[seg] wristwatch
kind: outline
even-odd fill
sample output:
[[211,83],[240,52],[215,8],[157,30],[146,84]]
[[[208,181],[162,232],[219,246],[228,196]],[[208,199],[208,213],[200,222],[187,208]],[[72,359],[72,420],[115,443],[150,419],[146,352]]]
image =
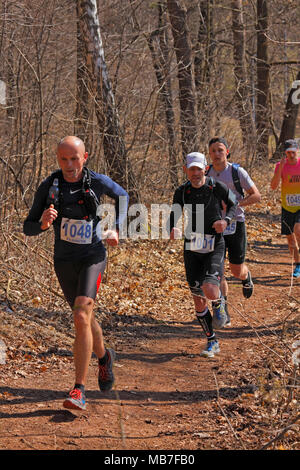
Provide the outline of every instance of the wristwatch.
[[231,221],[231,218],[226,216],[224,219],[227,223],[227,227],[230,223]]

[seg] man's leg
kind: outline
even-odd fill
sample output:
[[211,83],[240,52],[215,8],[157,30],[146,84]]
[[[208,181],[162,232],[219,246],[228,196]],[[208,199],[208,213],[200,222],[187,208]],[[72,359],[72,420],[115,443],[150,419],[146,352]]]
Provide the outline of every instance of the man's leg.
[[203,330],[204,333],[208,341],[211,341],[215,339],[215,335],[212,324],[212,316],[210,312],[208,307],[206,298],[203,296],[193,295],[193,298],[195,307],[196,317]]
[[91,324],[91,320],[94,303],[93,299],[83,296],[79,296],[75,298],[72,310],[75,329],[75,338],[73,351],[74,353],[75,377],[75,383],[74,387],[70,392],[63,404],[64,408],[84,410],[86,408],[85,387],[89,365],[91,358],[93,346],[93,338]]
[[[286,235],[289,249],[290,253],[293,258],[295,264],[300,262],[299,246],[298,245],[297,241],[296,232],[293,233],[289,235]],[[296,224],[295,226],[296,228],[296,225],[300,225],[300,224]]]
[[93,314],[92,321],[93,349],[93,351],[96,355],[98,359],[99,372],[98,377],[98,381],[99,387],[102,392],[110,391],[114,383],[114,376],[112,367],[115,359],[115,351],[109,348],[105,348],[103,336],[102,329]]
[[245,263],[240,264],[236,264],[230,263],[229,262],[230,270],[233,276],[241,280],[246,280],[248,276],[249,270]]
[[231,326],[231,322],[230,317],[228,310],[228,304],[227,302],[229,289],[225,274],[225,263],[227,248],[227,238],[229,237],[224,237],[225,245],[224,257],[223,268],[223,272],[221,278],[220,285],[221,297],[223,298],[224,302],[224,307],[226,315],[226,322],[224,326]]
[[225,275],[223,275],[221,279],[220,288],[222,294],[225,298],[228,296],[229,288],[228,290],[228,285]]
[[298,240],[300,237],[300,224],[296,223],[294,227],[294,231],[291,235],[287,235],[287,240],[289,248],[290,253],[293,258],[294,264],[295,264],[293,272],[293,277],[296,278],[300,277],[300,259],[299,246]]
[[92,317],[94,304],[94,300],[88,297],[80,296],[75,299],[73,310],[73,314],[75,330],[74,353],[75,375],[75,383],[78,384],[85,385],[88,371],[89,364],[91,359],[93,348]]
[[231,326],[231,322],[230,315],[228,309],[228,294],[229,290],[227,281],[225,276],[224,273],[221,279],[220,286],[221,294],[224,300],[224,307],[226,314],[226,321],[225,326]]
[[295,223],[294,228],[294,235],[295,235],[298,247],[298,252],[299,256],[298,260],[300,261],[300,252],[299,254],[300,246],[300,222],[296,222],[298,223]]
[[[75,330],[74,352],[75,374],[75,387],[70,393],[71,396],[64,402],[64,406],[70,408],[77,408],[84,409],[77,397],[79,389],[82,393],[85,402],[84,387],[86,382],[88,369],[93,350],[99,360],[99,371],[98,380],[101,391],[105,391],[110,390],[114,382],[114,377],[112,369],[113,362],[115,355],[114,351],[110,349],[105,349],[103,336],[101,327],[96,321],[93,310],[96,296],[99,288],[101,279],[105,266],[105,259],[97,263],[73,263],[56,263],[56,270],[64,294],[73,311]],[[78,295],[73,295],[75,290]]]
[[[97,263],[84,263],[80,271],[79,279],[77,288],[78,296],[73,305],[79,306],[78,315],[78,326],[83,328],[78,331],[78,337],[84,337],[88,347],[88,354],[90,354],[91,349],[90,345],[92,340],[92,348],[98,359],[99,371],[98,380],[99,386],[101,391],[108,391],[112,388],[114,381],[114,376],[112,368],[115,357],[115,352],[111,349],[105,348],[102,330],[96,319],[93,311],[94,301],[98,292],[105,267],[106,261],[102,260]],[[81,361],[84,362],[79,355],[78,362],[78,367],[81,371]],[[82,310],[86,310],[87,316],[81,319]],[[79,298],[83,299],[90,298],[87,300],[82,300],[78,301]],[[82,326],[80,320],[84,320]],[[86,329],[86,322],[88,325],[88,329]],[[75,350],[76,352],[76,343]]]
[[234,234],[225,237],[226,241],[226,245],[228,252],[229,265],[232,275],[242,281],[242,291],[245,298],[251,297],[254,288],[250,271],[245,263],[245,259],[247,247],[247,236],[245,222],[237,222],[236,231]]
[[[298,278],[300,277],[300,224],[298,221],[294,226],[294,233],[296,240],[297,247],[296,248],[297,254],[297,258],[295,258],[295,266],[293,274],[293,277]],[[298,214],[298,219],[300,218],[300,214]]]
[[101,391],[106,391],[110,390],[114,382],[114,377],[112,369],[113,362],[115,355],[114,351],[110,349],[105,349],[102,331],[100,326],[94,317],[93,306],[94,308],[94,300],[88,297],[82,296],[78,296],[75,300],[73,308],[74,323],[75,329],[74,353],[75,375],[75,382],[74,389],[70,392],[69,396],[64,403],[65,408],[85,409],[85,387],[89,365],[93,351],[97,355],[99,363],[99,370],[98,381]]
[[205,349],[201,352],[201,356],[208,357],[213,357],[216,353],[220,352],[219,344],[216,338],[213,326],[213,318],[210,311],[208,307],[207,300],[216,300],[219,296],[219,290],[218,286],[210,284],[205,284],[203,287],[203,296],[197,295],[193,295],[193,297],[196,313],[196,317],[203,330],[204,333],[207,339],[207,345]]
[[213,357],[215,353],[219,352],[219,346],[217,341],[216,341],[212,323],[212,317],[207,304],[207,300],[214,300],[219,298],[219,283],[216,277],[216,285],[211,286],[211,283],[206,283],[203,286],[203,281],[206,275],[207,269],[211,267],[210,262],[207,266],[207,257],[202,255],[185,250],[184,253],[184,258],[187,281],[189,285],[193,298],[196,312],[196,317],[200,324],[208,341],[206,349],[200,354],[207,357]]
[[233,276],[241,280],[242,282],[242,291],[245,298],[250,298],[253,292],[254,285],[253,284],[251,273],[246,264],[245,263],[239,264],[228,263],[230,264],[230,269]]
[[98,358],[102,358],[105,354],[105,350],[103,334],[102,329],[96,319],[94,313],[92,315],[92,323],[91,323],[93,339],[93,351]]

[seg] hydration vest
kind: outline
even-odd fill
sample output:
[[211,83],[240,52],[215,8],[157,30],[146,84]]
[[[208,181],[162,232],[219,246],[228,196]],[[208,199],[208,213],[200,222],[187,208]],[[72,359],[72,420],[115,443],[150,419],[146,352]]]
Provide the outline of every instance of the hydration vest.
[[[99,205],[99,201],[93,190],[91,188],[91,176],[90,171],[87,167],[83,167],[83,174],[81,192],[81,196],[78,201],[78,204],[80,204],[84,210],[84,214],[83,218],[87,220],[91,220],[95,218],[97,214],[97,209]],[[50,183],[47,200],[47,207],[53,204],[58,213],[63,203],[63,199],[62,194],[60,189],[63,177],[61,170],[57,170],[51,174],[50,179]]]

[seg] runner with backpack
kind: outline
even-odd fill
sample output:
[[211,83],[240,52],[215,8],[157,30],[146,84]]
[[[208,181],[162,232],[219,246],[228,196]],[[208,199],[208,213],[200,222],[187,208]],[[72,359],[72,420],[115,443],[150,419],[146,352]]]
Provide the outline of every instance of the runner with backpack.
[[[209,142],[209,155],[212,163],[208,168],[206,174],[225,184],[236,196],[238,203],[236,214],[224,233],[225,249],[228,253],[229,264],[230,270],[233,276],[241,280],[242,284],[242,290],[244,298],[250,298],[253,292],[254,287],[250,271],[245,263],[245,259],[247,247],[247,236],[246,231],[244,207],[260,202],[261,197],[259,191],[246,170],[237,164],[229,163],[230,153],[228,143],[223,137],[214,137]],[[223,273],[221,284],[221,288],[222,294],[225,300],[226,318],[225,325],[229,326],[231,323],[227,302],[228,294],[228,286],[225,275]]]
[[[234,194],[221,182],[215,181],[213,177],[205,177],[207,162],[204,154],[193,152],[187,155],[184,169],[188,181],[176,189],[173,198],[173,205],[168,224],[171,240],[181,238],[181,228],[175,227],[183,212],[186,211],[188,222],[184,234],[184,262],[187,280],[193,299],[197,318],[203,330],[207,340],[207,344],[201,355],[205,357],[211,357],[220,352],[219,343],[214,330],[223,326],[226,319],[224,306],[220,300],[220,282],[223,270],[225,244],[223,236],[224,231],[234,217],[237,203]],[[222,216],[222,201],[226,206],[226,211]],[[213,316],[209,309],[209,300],[212,304]]]
[[[67,136],[59,142],[57,150],[57,161],[60,169],[45,179],[37,189],[32,206],[22,228],[26,236],[39,235],[53,226],[55,236],[54,249],[54,268],[64,295],[72,310],[75,329],[74,354],[75,372],[75,384],[62,405],[69,409],[86,409],[85,387],[88,369],[93,351],[98,359],[98,381],[101,392],[109,391],[114,384],[113,363],[116,353],[111,349],[105,347],[102,330],[95,318],[93,310],[95,300],[106,265],[106,250],[102,242],[102,237],[97,209],[102,195],[107,195],[115,200],[116,218],[114,228],[107,231],[107,244],[114,246],[118,243],[118,230],[126,216],[128,204],[128,194],[123,188],[106,176],[95,172],[85,167],[88,156],[83,141],[75,136]],[[123,195],[125,205],[118,202]]]

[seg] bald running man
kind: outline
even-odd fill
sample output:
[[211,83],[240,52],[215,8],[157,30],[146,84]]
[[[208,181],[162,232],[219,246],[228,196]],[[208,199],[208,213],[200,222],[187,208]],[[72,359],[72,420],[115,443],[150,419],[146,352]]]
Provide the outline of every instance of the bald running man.
[[97,357],[99,368],[98,379],[99,387],[102,392],[111,390],[114,382],[113,363],[115,356],[114,350],[105,347],[102,329],[95,318],[94,311],[95,300],[106,265],[106,250],[102,242],[99,217],[96,213],[102,195],[107,195],[115,201],[115,226],[106,232],[106,242],[113,247],[119,243],[118,229],[126,217],[129,197],[126,191],[108,177],[90,170],[86,166],[88,155],[83,141],[75,136],[67,136],[58,143],[57,150],[57,162],[60,169],[45,179],[37,189],[32,206],[24,223],[23,232],[28,236],[36,236],[46,231],[53,226],[55,236],[54,251],[54,269],[65,297],[73,312],[75,332],[74,350],[75,384],[63,404],[65,408],[82,410],[86,408],[85,388],[89,364],[93,351]]

